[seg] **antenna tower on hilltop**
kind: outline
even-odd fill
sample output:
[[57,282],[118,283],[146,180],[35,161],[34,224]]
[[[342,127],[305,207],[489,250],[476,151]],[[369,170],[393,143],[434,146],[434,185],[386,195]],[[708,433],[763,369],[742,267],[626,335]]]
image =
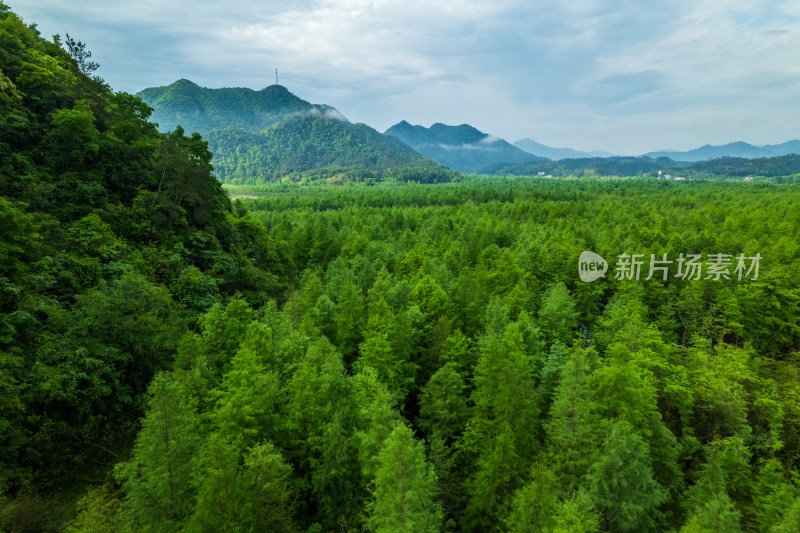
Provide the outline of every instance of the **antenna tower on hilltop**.
[[278,70],[276,67],[275,72],[275,84],[278,85]]

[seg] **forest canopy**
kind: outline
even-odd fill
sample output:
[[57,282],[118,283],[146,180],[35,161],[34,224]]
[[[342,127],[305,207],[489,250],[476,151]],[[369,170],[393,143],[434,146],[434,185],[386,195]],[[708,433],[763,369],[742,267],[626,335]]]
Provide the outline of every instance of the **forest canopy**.
[[[300,531],[731,532],[785,533],[800,528],[800,249],[800,191],[792,184],[632,179],[460,178],[454,183],[425,184],[411,173],[382,182],[363,179],[276,183],[268,186],[223,185],[212,175],[212,155],[202,135],[158,131],[143,100],[111,89],[86,66],[87,48],[44,38],[0,2],[0,518],[1,531]],[[729,254],[763,258],[758,277],[617,279],[613,271],[589,284],[578,278],[578,258],[588,249],[604,257]]]

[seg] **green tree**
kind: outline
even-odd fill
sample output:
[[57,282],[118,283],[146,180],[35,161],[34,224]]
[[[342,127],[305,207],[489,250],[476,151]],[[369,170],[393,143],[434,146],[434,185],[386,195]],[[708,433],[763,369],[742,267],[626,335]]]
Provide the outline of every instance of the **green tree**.
[[646,444],[635,432],[629,423],[620,421],[611,424],[597,460],[591,467],[587,477],[590,495],[602,511],[607,528],[612,531],[655,531],[659,523],[658,507],[666,500],[667,495],[655,480],[649,462],[648,452]]
[[516,492],[511,507],[511,512],[506,522],[509,532],[524,533],[535,531],[551,531],[555,526],[556,515],[558,508],[558,497],[560,490],[556,477],[550,469],[538,462],[532,468],[531,480]]
[[427,384],[423,387],[419,397],[420,411],[419,426],[428,435],[439,434],[447,440],[452,439],[463,431],[469,414],[464,391],[466,386],[463,379],[456,369],[454,363],[448,363],[435,372]]
[[577,489],[586,473],[599,446],[599,420],[592,408],[595,396],[590,386],[591,362],[588,351],[575,347],[570,353],[565,362],[560,383],[556,389],[554,399],[546,429],[548,449],[551,456],[554,471],[565,486],[571,489]]
[[578,313],[575,309],[575,303],[564,283],[560,282],[547,289],[542,298],[542,304],[538,314],[540,328],[548,346],[557,341],[567,345],[571,344],[572,339],[576,332]]
[[178,531],[192,511],[195,492],[192,480],[192,473],[201,442],[198,415],[186,396],[181,383],[174,375],[163,372],[156,375],[148,390],[148,408],[130,460],[117,466],[115,473],[122,485],[137,528],[160,532]]
[[213,416],[214,426],[224,435],[237,435],[244,446],[251,446],[266,439],[272,439],[277,437],[280,420],[280,412],[285,398],[277,372],[267,369],[253,348],[253,338],[262,333],[265,326],[254,321],[248,329],[247,338],[250,342],[245,341],[230,363],[230,370],[223,376],[220,389],[216,393],[217,401]]
[[345,282],[337,298],[335,319],[337,344],[343,355],[348,360],[352,360],[356,355],[358,346],[362,339],[361,331],[363,324],[363,317],[365,310],[363,297],[359,288],[349,277]]
[[800,529],[800,498],[797,498],[792,505],[786,512],[780,522],[775,523],[769,531],[769,533],[793,533],[799,529]]
[[413,387],[417,365],[412,361],[400,356],[394,350],[389,336],[396,331],[395,317],[385,300],[381,299],[373,306],[364,331],[364,339],[359,346],[360,355],[355,364],[356,369],[370,367],[376,370],[380,379],[386,384],[389,390],[400,398],[404,398]]
[[436,477],[432,467],[427,463],[423,444],[414,439],[411,429],[403,424],[398,424],[386,440],[379,454],[379,466],[371,490],[372,497],[367,506],[368,514],[366,524],[368,531],[381,532],[435,532],[440,530],[442,518],[441,506],[437,501]]

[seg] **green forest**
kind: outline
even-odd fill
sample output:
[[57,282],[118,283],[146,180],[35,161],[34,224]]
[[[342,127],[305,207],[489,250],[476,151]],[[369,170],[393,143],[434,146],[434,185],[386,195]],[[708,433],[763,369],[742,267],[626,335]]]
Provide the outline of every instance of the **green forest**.
[[[693,180],[680,183],[642,178],[561,179],[464,176],[441,167],[399,167],[383,173],[347,166],[348,179],[289,180],[265,185],[221,184],[212,170],[212,153],[202,135],[158,131],[143,100],[111,89],[98,75],[83,42],[47,38],[0,4],[0,532],[487,532],[797,532],[800,528],[800,191],[797,184]],[[613,262],[623,254],[677,258],[680,254],[761,256],[759,275],[617,279],[613,267],[599,280],[585,284],[578,276],[579,255],[588,249]]]

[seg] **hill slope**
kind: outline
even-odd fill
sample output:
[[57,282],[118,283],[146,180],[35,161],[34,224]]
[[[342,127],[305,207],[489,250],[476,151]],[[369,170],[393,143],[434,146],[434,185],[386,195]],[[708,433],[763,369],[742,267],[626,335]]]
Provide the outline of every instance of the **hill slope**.
[[210,149],[214,152],[214,163],[217,177],[223,182],[254,183],[277,180],[288,175],[298,177],[302,173],[315,177],[328,177],[335,174],[344,174],[359,181],[362,176],[379,178],[389,175],[396,175],[399,168],[413,169],[421,174],[417,181],[449,181],[457,174],[422,156],[395,138],[385,135],[363,124],[353,124],[314,113],[289,117],[261,132],[252,132],[229,129],[212,131],[207,137]]
[[160,131],[172,131],[180,124],[187,132],[197,132],[205,134],[215,129],[226,128],[234,128],[252,131],[260,131],[292,114],[307,112],[315,109],[321,112],[338,113],[332,107],[321,105],[314,105],[296,96],[281,85],[272,85],[258,91],[247,88],[225,88],[213,89],[203,88],[188,80],[182,79],[167,86],[148,88],[136,94],[155,110],[151,119],[158,123]]
[[[48,497],[85,488],[87,467],[100,478],[131,448],[144,406],[147,385],[157,372],[170,368],[180,340],[192,331],[201,312],[240,293],[255,303],[282,294],[278,273],[285,271],[285,255],[262,253],[258,250],[275,250],[266,230],[231,200],[211,173],[210,154],[201,136],[185,137],[180,130],[163,135],[147,120],[151,109],[127,93],[114,93],[98,78],[91,78],[57,41],[48,41],[0,3],[0,179],[0,473],[0,531],[62,531],[44,523],[57,520],[61,506]],[[20,513],[14,497],[39,502]],[[25,496],[27,486],[36,493],[35,499]]]
[[404,120],[385,131],[385,133],[396,137],[423,155],[456,170],[464,172],[479,172],[490,165],[541,162],[547,160],[528,153],[503,140],[484,133],[469,125],[451,126],[435,122],[430,128],[410,124]]
[[168,86],[145,89],[137,95],[154,108],[153,118],[162,131],[170,131],[181,125],[185,130],[202,133],[208,140],[216,176],[222,181],[253,184],[289,177],[324,178],[338,175],[359,181],[368,177],[383,178],[391,168],[393,176],[420,181],[449,181],[458,175],[426,158],[393,137],[386,136],[362,124],[353,124],[331,106],[311,104],[279,85],[273,85],[259,91],[243,88],[207,89],[183,78]]

